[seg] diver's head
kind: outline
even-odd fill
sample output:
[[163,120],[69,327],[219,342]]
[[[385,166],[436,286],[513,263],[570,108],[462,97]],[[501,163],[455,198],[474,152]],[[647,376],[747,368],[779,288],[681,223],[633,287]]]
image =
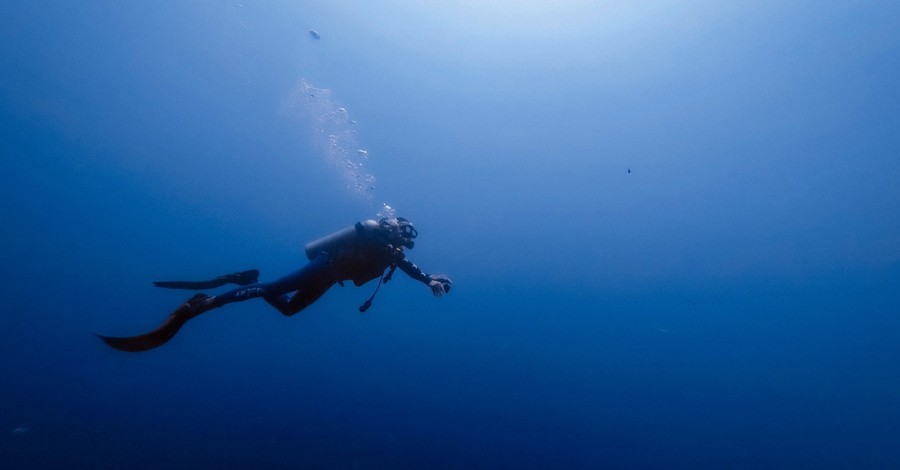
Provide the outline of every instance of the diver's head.
[[414,240],[418,234],[412,223],[408,220],[401,217],[389,219],[384,217],[378,222],[386,234],[389,241],[393,244],[400,246],[404,246],[410,249],[414,247]]

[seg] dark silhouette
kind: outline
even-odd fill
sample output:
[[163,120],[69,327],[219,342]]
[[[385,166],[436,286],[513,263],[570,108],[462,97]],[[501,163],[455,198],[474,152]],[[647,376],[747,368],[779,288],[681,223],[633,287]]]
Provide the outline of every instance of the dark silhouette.
[[200,290],[234,283],[242,287],[212,297],[201,293],[195,295],[173,312],[159,328],[145,334],[129,337],[114,337],[98,335],[107,345],[119,350],[133,352],[144,351],[160,346],[172,338],[187,321],[203,313],[227,304],[260,297],[286,316],[293,315],[315,302],[332,286],[350,279],[357,287],[379,277],[379,283],[369,300],[359,308],[362,313],[368,309],[382,283],[389,281],[395,269],[399,268],[410,277],[428,285],[436,297],[450,291],[453,282],[445,275],[425,273],[405,257],[404,248],[411,249],[418,234],[412,223],[403,218],[377,220],[368,220],[309,243],[305,249],[310,262],[299,270],[270,283],[258,283],[259,270],[250,270],[224,275],[208,281],[159,281],[154,283],[157,287]]

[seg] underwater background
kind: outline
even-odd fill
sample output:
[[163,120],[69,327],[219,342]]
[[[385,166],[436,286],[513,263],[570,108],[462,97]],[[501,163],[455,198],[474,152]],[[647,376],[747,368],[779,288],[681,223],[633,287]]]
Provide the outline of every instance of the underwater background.
[[[715,1],[280,1],[26,2],[0,3],[0,424],[0,468],[899,468],[900,462],[900,6],[897,2]],[[376,285],[336,287],[301,314],[286,318],[260,300],[232,304],[198,317],[162,348],[134,355],[109,349],[94,334],[133,335],[157,327],[191,292],[156,289],[151,280],[206,278],[255,267],[269,281],[305,265],[304,243],[385,212],[412,219],[421,234],[408,256],[427,272],[449,274],[454,290],[442,299],[400,273],[384,286],[367,314],[357,310]]]

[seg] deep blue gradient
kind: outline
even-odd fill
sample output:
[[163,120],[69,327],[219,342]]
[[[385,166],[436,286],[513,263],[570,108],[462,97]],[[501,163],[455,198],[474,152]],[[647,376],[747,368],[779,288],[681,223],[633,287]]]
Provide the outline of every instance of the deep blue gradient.
[[[0,468],[900,468],[900,189],[900,8],[896,2],[610,2],[205,1],[0,2],[0,297]],[[398,273],[364,315],[356,310],[376,286],[334,288],[303,313],[286,319],[260,300],[230,305],[192,320],[170,343],[148,353],[126,354],[108,348],[91,334],[131,335],[153,328],[192,293],[153,288],[153,279],[201,279],[255,267],[270,281],[303,265],[305,242],[385,211],[384,203],[416,223],[420,236],[410,258],[428,272],[445,272],[455,280],[452,294],[435,300],[427,288]]]

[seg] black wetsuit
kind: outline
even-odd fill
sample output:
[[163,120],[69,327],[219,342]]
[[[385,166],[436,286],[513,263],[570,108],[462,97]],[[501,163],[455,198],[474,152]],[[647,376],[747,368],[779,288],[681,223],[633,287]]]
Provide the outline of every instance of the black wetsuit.
[[[323,252],[302,268],[275,281],[267,283],[257,283],[240,287],[209,299],[202,311],[219,307],[226,304],[261,297],[283,314],[289,316],[297,313],[317,300],[333,285],[348,280],[359,286],[382,275],[386,269],[394,265],[415,280],[428,284],[430,280],[427,274],[406,258],[401,248],[396,248],[376,238],[361,242],[356,246],[340,250],[333,254]],[[292,296],[288,296],[292,292],[296,293]]]

